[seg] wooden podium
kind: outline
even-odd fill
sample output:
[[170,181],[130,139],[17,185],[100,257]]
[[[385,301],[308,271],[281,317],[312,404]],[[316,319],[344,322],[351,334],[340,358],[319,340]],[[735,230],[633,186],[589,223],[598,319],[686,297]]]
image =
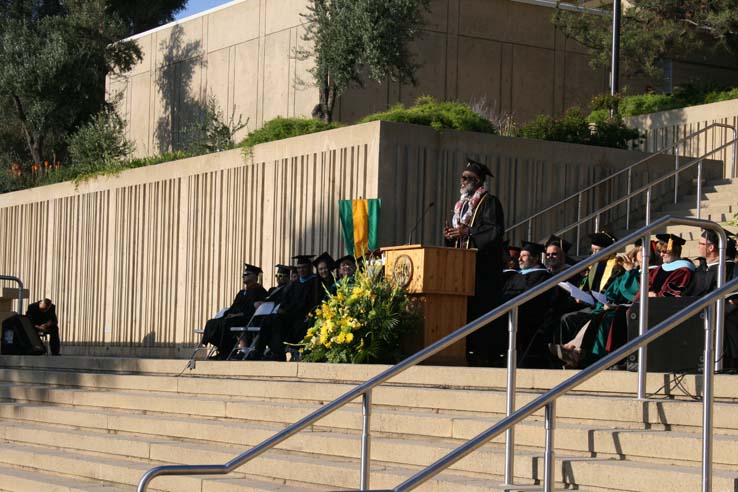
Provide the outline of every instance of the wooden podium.
[[[408,355],[414,353],[440,339],[466,324],[467,297],[474,295],[475,275],[475,250],[415,245],[381,248],[386,255],[385,274],[394,284],[405,287],[411,295],[413,304],[422,321],[419,333],[411,336],[403,342],[403,349]],[[444,365],[466,365],[465,340],[462,340],[425,361],[426,363]]]

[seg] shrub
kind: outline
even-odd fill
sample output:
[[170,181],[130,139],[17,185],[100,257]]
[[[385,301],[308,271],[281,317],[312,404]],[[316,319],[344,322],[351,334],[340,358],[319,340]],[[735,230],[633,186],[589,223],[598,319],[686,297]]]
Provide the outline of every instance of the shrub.
[[210,95],[199,110],[200,114],[197,121],[184,130],[188,143],[186,147],[187,153],[191,155],[199,155],[227,150],[235,147],[234,135],[247,126],[249,120],[243,123],[241,114],[236,120],[235,113],[235,105],[227,121],[214,96]]
[[[664,94],[652,93],[637,95],[625,96],[621,98],[618,107],[619,113],[624,117],[669,110],[704,104],[729,100],[738,98],[738,88],[728,89],[720,88],[713,85],[686,84],[675,88],[673,94]],[[595,100],[604,96],[599,96],[593,100],[592,110],[598,109],[595,105]]]
[[126,139],[124,131],[125,125],[122,119],[112,110],[103,110],[93,116],[89,122],[81,127],[68,138],[70,160],[75,169],[82,173],[88,173],[106,169],[108,167],[117,165],[126,158],[132,152],[134,147],[132,143]]
[[250,133],[239,145],[246,153],[255,145],[297,136],[315,133],[336,128],[342,125],[335,123],[324,123],[323,121],[309,118],[288,118],[278,117],[265,123],[262,127]]
[[384,121],[409,123],[430,126],[439,131],[447,129],[495,134],[496,130],[495,126],[487,119],[474,112],[468,105],[457,102],[439,102],[428,95],[417,99],[414,105],[408,108],[399,103],[386,111],[369,115],[361,119],[358,123],[362,123],[379,120]]
[[540,115],[528,124],[522,126],[518,135],[527,138],[579,144],[623,148],[628,148],[631,140],[639,138],[639,131],[626,127],[620,117],[609,117],[609,110],[601,109],[593,113],[595,119],[591,120],[584,115],[579,107],[571,107],[562,118],[556,119],[546,115]]

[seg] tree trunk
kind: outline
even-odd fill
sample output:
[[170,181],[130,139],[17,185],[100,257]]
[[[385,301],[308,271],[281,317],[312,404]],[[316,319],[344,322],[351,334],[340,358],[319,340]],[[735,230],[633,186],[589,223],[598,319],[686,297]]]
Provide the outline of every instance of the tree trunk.
[[20,99],[17,95],[13,95],[13,99],[16,107],[17,113],[25,134],[27,146],[32,158],[34,164],[40,164],[42,161],[42,155],[43,151],[41,138],[36,138],[33,133],[27,120],[23,106],[23,105]]
[[336,87],[329,74],[326,74],[323,79],[323,84],[320,90],[320,103],[322,114],[322,120],[326,123],[332,123],[333,119],[333,115],[332,114],[334,109],[336,96]]

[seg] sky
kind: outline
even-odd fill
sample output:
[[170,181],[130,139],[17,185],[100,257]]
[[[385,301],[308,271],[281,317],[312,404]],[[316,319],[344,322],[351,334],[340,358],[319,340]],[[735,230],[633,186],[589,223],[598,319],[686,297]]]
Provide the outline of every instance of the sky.
[[175,19],[181,19],[200,12],[204,11],[222,4],[229,3],[227,2],[231,0],[189,0],[186,5],[184,10],[183,10],[175,16]]

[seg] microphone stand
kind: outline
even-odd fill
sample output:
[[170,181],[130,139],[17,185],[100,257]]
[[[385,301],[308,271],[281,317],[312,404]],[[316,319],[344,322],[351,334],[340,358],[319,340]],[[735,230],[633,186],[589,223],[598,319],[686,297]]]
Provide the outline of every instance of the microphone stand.
[[431,202],[425,209],[411,230],[406,244],[411,244],[413,235],[416,231],[419,226],[424,220],[430,210],[435,204],[435,202]]

